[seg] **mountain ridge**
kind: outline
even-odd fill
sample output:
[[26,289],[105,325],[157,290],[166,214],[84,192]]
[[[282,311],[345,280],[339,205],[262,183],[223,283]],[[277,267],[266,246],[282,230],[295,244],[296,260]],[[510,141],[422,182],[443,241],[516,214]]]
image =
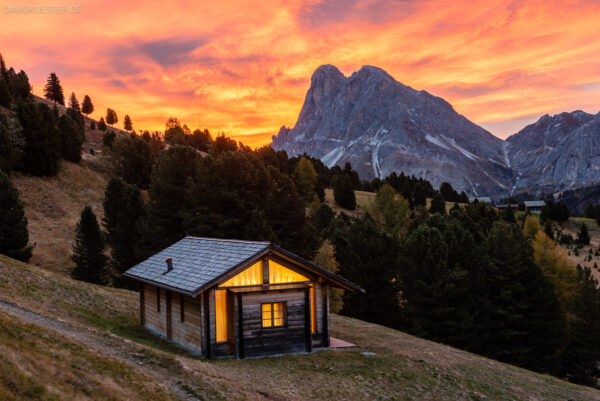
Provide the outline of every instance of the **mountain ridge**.
[[[377,67],[365,65],[347,77],[334,65],[322,65],[315,70],[296,124],[291,128],[283,126],[272,139],[274,150],[286,150],[291,155],[307,154],[319,158],[330,167],[350,162],[363,178],[384,177],[394,171],[426,178],[436,186],[445,181],[450,182],[455,188],[476,196],[488,195],[497,198],[538,187],[546,191],[558,191],[587,184],[600,178],[600,144],[593,135],[597,128],[588,128],[592,133],[577,135],[583,139],[570,144],[564,140],[579,129],[591,123],[597,116],[578,110],[569,113],[565,112],[552,116],[546,115],[503,141],[455,111],[449,102],[424,90],[416,90],[397,81],[385,71]],[[586,162],[598,167],[598,172],[585,173]],[[582,157],[564,160],[568,151],[581,153]],[[550,171],[544,171],[544,162],[557,165]],[[597,144],[599,156],[589,152]],[[586,141],[588,152],[578,143]],[[545,178],[543,182],[535,181],[541,176]]]

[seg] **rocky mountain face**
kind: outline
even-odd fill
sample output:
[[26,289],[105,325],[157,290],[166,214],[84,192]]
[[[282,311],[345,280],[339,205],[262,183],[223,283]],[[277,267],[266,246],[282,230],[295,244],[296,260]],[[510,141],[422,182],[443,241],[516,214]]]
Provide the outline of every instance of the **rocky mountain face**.
[[563,113],[553,116],[544,115],[537,122],[526,127],[506,140],[506,147],[511,166],[516,173],[512,191],[517,192],[524,190],[532,192],[554,193],[567,189],[585,186],[600,180],[600,114],[595,116],[581,111],[577,111],[570,113]]
[[507,190],[513,172],[508,168],[502,141],[456,112],[449,103],[424,91],[417,91],[396,81],[384,71],[375,67],[365,66],[347,78],[334,66],[326,65],[318,68],[313,75],[310,87],[297,122],[293,129],[282,127],[278,135],[273,137],[273,147],[278,150],[282,149],[293,155],[306,153],[319,158],[328,166],[350,162],[363,179],[382,178],[395,171],[427,178],[437,187],[445,181],[472,194],[495,194]]
[[436,187],[446,180],[459,191],[463,190],[471,195],[500,197],[534,188],[541,188],[545,191],[556,191],[600,180],[600,114],[595,116],[579,111],[544,117],[504,141],[494,136],[456,112],[448,102],[425,91],[417,91],[398,82],[383,70],[367,65],[347,78],[335,66],[323,65],[315,71],[300,114],[294,128],[282,127],[271,143],[276,150],[286,150],[290,155],[307,154],[319,158],[329,167],[350,162],[363,179],[382,178],[394,171],[426,178]]

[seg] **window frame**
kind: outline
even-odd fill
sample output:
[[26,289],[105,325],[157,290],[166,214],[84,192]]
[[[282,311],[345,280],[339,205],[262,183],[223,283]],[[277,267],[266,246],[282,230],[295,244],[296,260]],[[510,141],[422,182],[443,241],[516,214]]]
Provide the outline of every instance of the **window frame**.
[[[261,329],[264,330],[276,329],[287,328],[288,322],[287,301],[279,301],[275,302],[266,302],[260,304],[261,318]],[[283,313],[282,320],[283,321],[281,325],[275,325],[275,320],[273,312],[274,308],[272,307],[276,304],[281,304]],[[263,305],[270,305],[271,316],[270,320],[271,322],[271,326],[264,326],[264,321],[267,320],[263,318]]]

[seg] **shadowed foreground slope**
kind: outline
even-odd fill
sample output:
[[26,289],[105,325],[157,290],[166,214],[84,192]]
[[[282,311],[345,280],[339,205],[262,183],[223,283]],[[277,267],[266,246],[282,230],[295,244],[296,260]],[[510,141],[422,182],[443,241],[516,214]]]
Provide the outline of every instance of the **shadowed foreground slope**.
[[137,326],[138,298],[135,292],[105,288],[74,281],[66,277],[0,256],[0,343],[3,367],[0,371],[0,395],[22,399],[74,398],[81,399],[109,399],[108,390],[114,386],[116,398],[165,399],[200,399],[297,400],[308,399],[485,400],[600,400],[600,392],[497,362],[449,347],[416,338],[395,330],[332,314],[331,335],[359,345],[352,349],[320,351],[311,354],[243,360],[204,360],[191,357],[173,346],[146,333]]

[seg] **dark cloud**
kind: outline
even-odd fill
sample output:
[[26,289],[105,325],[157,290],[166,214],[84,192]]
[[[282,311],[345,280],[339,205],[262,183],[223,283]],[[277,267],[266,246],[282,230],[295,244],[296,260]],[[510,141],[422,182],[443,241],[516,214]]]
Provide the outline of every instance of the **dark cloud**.
[[199,47],[207,43],[209,41],[203,38],[198,38],[186,40],[175,38],[166,38],[152,41],[139,43],[137,46],[140,51],[148,56],[163,67],[167,67],[189,62],[190,60],[190,53]]
[[114,87],[123,88],[127,88],[127,84],[123,81],[119,79],[111,79],[106,82],[108,86],[109,85]]
[[298,15],[299,25],[312,29],[324,26],[343,23],[351,18],[361,21],[366,21],[372,23],[381,23],[401,20],[415,13],[420,6],[421,0],[324,0],[318,3],[307,5],[300,9]]

